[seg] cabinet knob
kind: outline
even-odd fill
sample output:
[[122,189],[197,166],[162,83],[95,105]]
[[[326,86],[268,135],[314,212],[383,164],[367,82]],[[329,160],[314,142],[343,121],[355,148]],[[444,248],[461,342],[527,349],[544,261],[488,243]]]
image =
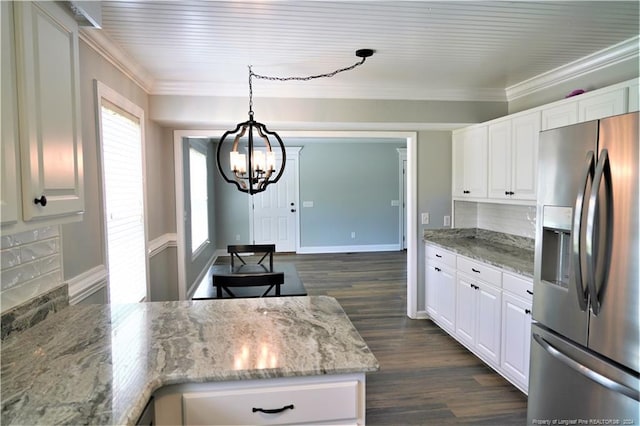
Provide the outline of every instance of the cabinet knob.
[[289,211],[293,212],[296,212],[296,209],[292,209]]
[[529,315],[530,313],[531,315],[531,310],[527,309],[525,309],[525,314]]
[[509,195],[515,195],[515,192],[511,191],[509,191]]
[[505,195],[508,196],[510,194],[509,191],[505,191]]
[[43,194],[40,198],[36,198],[35,197],[34,202],[36,205],[39,204],[43,207],[45,207],[47,204],[47,199],[45,195]]

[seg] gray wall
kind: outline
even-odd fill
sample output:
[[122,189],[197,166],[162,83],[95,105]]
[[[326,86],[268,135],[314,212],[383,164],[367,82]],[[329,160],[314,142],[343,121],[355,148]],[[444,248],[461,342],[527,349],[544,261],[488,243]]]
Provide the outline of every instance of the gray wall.
[[[302,247],[384,245],[399,244],[399,206],[391,206],[391,200],[400,200],[399,187],[398,147],[406,147],[406,142],[401,140],[395,143],[341,143],[334,141],[308,143],[300,153],[300,239]],[[313,201],[313,207],[306,208],[301,204],[306,201]],[[351,237],[351,232],[355,232],[355,238]]]
[[[64,280],[68,280],[80,274],[105,263],[101,174],[100,169],[100,152],[97,140],[96,119],[96,103],[94,89],[94,78],[102,82],[145,110],[146,177],[148,239],[152,240],[168,233],[175,232],[175,205],[172,144],[167,145],[167,137],[172,133],[163,129],[149,118],[149,98],[145,91],[85,43],[81,41],[79,54],[80,62],[80,84],[83,148],[84,154],[85,212],[83,221],[62,226]],[[167,287],[176,283],[177,276],[167,276],[150,271],[152,277],[161,275],[161,281],[152,281],[151,286]],[[175,263],[175,256],[165,260]],[[159,262],[151,262],[153,268]],[[161,293],[169,291],[162,288]]]
[[[442,228],[445,215],[451,216],[452,155],[451,132],[447,131],[424,131],[418,133],[417,157],[418,171],[417,179],[418,185],[417,215],[419,235],[422,236],[424,229]],[[425,310],[425,304],[424,285],[425,260],[424,244],[418,243],[418,269],[417,273],[418,291],[417,299],[418,303],[418,310]],[[421,216],[422,212],[429,212],[431,222],[427,225],[421,225]]]

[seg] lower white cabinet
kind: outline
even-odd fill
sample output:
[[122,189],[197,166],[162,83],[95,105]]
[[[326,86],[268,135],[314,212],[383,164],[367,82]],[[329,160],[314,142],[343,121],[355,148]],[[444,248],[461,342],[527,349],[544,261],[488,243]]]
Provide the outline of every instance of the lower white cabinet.
[[486,363],[522,391],[527,394],[528,381],[531,317],[531,309],[533,290],[532,279],[520,276],[454,253],[426,243],[425,290],[425,306],[428,314],[432,320]]
[[154,394],[156,424],[213,425],[227,425],[334,424],[353,425],[364,424],[365,408],[365,384],[364,374],[347,374],[349,375],[303,377],[212,383],[176,385],[161,389]]
[[428,251],[425,271],[426,281],[430,284],[426,288],[426,309],[432,320],[436,322],[444,329],[452,333],[455,333],[456,309],[456,292],[455,269],[451,266],[450,259],[455,263],[455,255],[445,250],[437,249],[432,249]]
[[457,302],[456,335],[460,341],[472,350],[486,362],[495,367],[500,366],[500,346],[501,340],[500,329],[501,307],[501,290],[477,280],[462,273],[457,274]]
[[501,370],[506,377],[526,394],[528,386],[530,343],[532,296],[532,282],[512,275],[504,274],[504,280],[505,286],[502,301],[502,333]]

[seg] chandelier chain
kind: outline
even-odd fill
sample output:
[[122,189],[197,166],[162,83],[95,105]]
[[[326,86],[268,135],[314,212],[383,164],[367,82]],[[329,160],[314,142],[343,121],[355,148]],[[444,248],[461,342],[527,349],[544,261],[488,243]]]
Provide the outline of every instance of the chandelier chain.
[[252,66],[248,66],[249,70],[249,115],[253,116],[253,99],[252,78],[255,77],[255,78],[273,81],[307,81],[319,78],[330,78],[340,73],[351,70],[365,63],[366,57],[362,57],[360,61],[350,66],[338,69],[328,73],[299,77],[295,76],[287,77],[282,77],[268,76],[257,74],[252,71]]

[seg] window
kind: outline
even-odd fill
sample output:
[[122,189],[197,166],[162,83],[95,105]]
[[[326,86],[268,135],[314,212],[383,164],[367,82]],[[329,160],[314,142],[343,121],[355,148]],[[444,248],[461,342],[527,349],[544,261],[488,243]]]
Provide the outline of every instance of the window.
[[110,303],[126,303],[139,302],[145,299],[147,294],[147,264],[144,201],[143,144],[143,111],[138,107],[104,85],[97,83],[100,113],[99,123],[102,160],[103,193],[105,220],[107,264]]
[[202,152],[193,146],[189,148],[190,200],[191,224],[191,251],[192,255],[196,253],[200,247],[204,245],[208,240],[209,233],[208,218],[209,220],[208,209],[207,161],[206,151]]

